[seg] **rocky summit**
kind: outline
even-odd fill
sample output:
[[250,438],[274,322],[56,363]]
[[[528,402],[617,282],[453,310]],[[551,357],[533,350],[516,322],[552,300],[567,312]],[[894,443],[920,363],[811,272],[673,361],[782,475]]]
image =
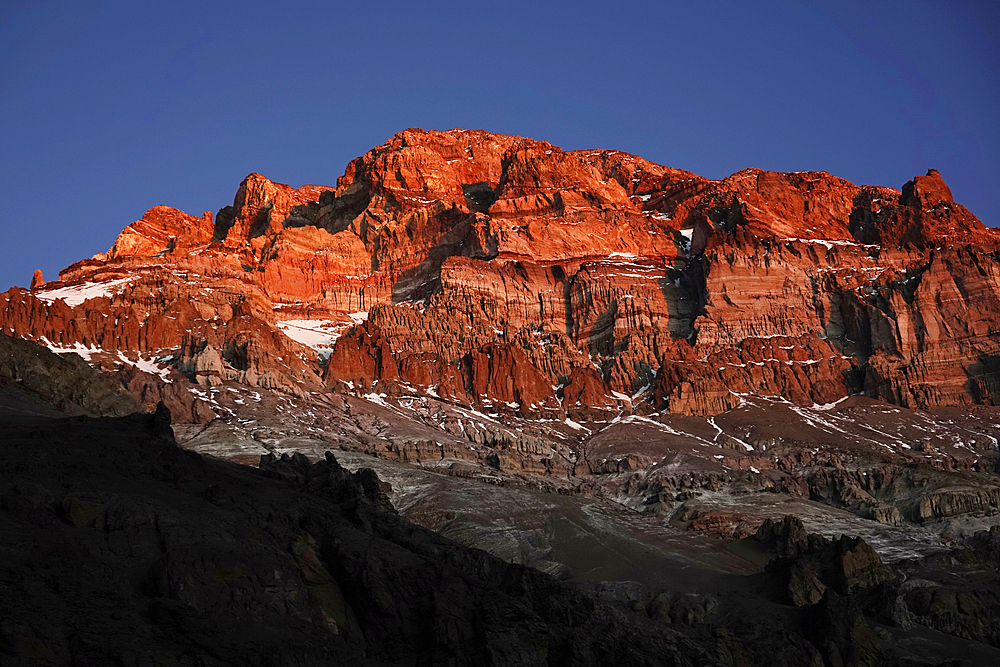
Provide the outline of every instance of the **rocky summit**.
[[994,403],[998,299],[996,253],[1000,237],[959,204],[934,169],[896,190],[852,184],[823,172],[775,173],[749,168],[717,182],[616,151],[563,151],[544,142],[483,132],[407,130],[349,164],[336,186],[291,188],[252,173],[240,184],[232,206],[197,217],[160,205],[124,229],[109,252],[75,264],[47,284],[36,274],[32,290],[8,290],[0,314],[2,332],[64,349],[100,350],[132,359],[173,356],[169,365],[207,385],[226,380],[300,396],[327,389],[438,396],[451,402],[544,417],[592,418],[641,404],[659,412],[712,415],[737,407],[748,394],[766,394],[805,407],[860,394],[914,409]]
[[[584,580],[655,612],[655,595],[678,588],[677,565],[742,576],[763,572],[763,563],[734,546],[794,515],[812,541],[768,566],[783,588],[775,603],[810,608],[817,619],[848,613],[909,629],[914,623],[996,646],[995,618],[984,611],[979,625],[934,611],[935,597],[893,579],[911,559],[943,559],[953,548],[981,548],[1000,508],[1000,236],[954,200],[940,173],[932,169],[896,189],[851,183],[825,172],[779,173],[747,168],[718,182],[614,150],[564,151],[543,141],[477,131],[409,129],[352,161],[334,185],[293,188],[252,173],[239,185],[231,206],[199,216],[156,205],[122,231],[109,251],[69,266],[50,282],[36,271],[30,289],[10,288],[0,299],[0,411],[49,420],[53,414],[118,415],[163,404],[181,447],[213,457],[275,469],[272,458],[296,453],[318,462],[332,449],[343,466],[375,470],[399,515],[455,540],[570,581]],[[804,664],[876,664],[886,656],[869,625],[855,625],[829,640],[810,636]],[[895,597],[847,604],[857,592],[848,571],[856,559],[878,565],[868,590],[892,585]],[[766,664],[730,645],[731,627],[715,625],[725,664]],[[78,389],[92,367],[96,394]]]

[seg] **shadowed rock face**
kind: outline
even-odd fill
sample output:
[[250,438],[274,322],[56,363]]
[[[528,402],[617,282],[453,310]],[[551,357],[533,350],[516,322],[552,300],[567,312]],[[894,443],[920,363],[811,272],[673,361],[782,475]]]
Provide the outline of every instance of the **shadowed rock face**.
[[142,664],[342,664],[377,665],[718,664],[706,651],[676,631],[573,590],[542,573],[461,546],[396,517],[372,471],[347,472],[331,455],[313,465],[301,456],[262,460],[260,470],[209,460],[175,446],[164,408],[155,415],[95,419],[8,418],[2,422],[5,436],[0,447],[0,524],[3,530],[0,609],[0,651],[4,664],[103,664],[120,661]]
[[36,344],[0,334],[0,414],[60,414],[98,416],[123,416],[140,410],[140,404],[114,379],[100,376],[76,354],[59,356]]
[[[560,582],[543,573],[465,547],[399,518],[386,497],[385,486],[371,470],[346,471],[330,453],[314,464],[301,455],[262,458],[258,469],[208,459],[176,447],[165,407],[153,414],[114,418],[7,417],[0,421],[5,436],[0,445],[0,587],[0,657],[5,664],[320,665],[820,665],[937,665],[950,658],[986,665],[1000,657],[995,573],[998,538],[995,529],[947,557],[886,566],[863,540],[844,538],[832,541],[808,535],[796,518],[768,523],[743,550],[779,553],[764,573],[747,576],[687,572],[707,584],[702,592],[647,589],[634,582]],[[981,581],[978,592],[958,581]]]

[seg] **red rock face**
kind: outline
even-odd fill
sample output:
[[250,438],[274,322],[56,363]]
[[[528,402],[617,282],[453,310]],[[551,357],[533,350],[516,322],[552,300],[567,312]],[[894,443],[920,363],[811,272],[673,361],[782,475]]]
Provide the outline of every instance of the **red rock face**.
[[214,228],[211,213],[206,211],[200,219],[167,206],[157,206],[148,210],[141,219],[131,224],[123,230],[107,254],[108,259],[135,256],[154,256],[162,253],[182,255],[188,253],[197,246],[203,246],[211,241]]
[[427,132],[409,129],[350,163],[335,185],[292,188],[251,173],[240,185],[231,207],[197,218],[160,205],[126,228],[106,255],[76,263],[51,282],[33,281],[33,292],[11,289],[0,299],[0,330],[67,349],[80,346],[147,359],[155,356],[206,387],[228,379],[296,394],[313,391],[425,392],[451,401],[574,420],[611,411],[664,409],[682,413],[717,414],[739,404],[741,393],[779,396],[798,404],[828,403],[861,392],[914,408],[1000,401],[1000,270],[995,259],[1000,237],[959,205],[935,170],[904,185],[902,191],[852,184],[823,172],[777,173],[748,168],[718,182],[612,150],[563,151],[544,142],[477,131]]

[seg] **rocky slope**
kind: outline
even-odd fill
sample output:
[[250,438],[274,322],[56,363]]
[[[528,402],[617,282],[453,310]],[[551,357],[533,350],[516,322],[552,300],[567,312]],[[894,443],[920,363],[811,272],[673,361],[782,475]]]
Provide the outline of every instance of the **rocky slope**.
[[687,586],[667,589],[619,582],[564,581],[464,546],[400,519],[385,495],[386,485],[370,470],[346,471],[329,452],[314,464],[301,455],[261,458],[258,468],[235,465],[187,452],[175,445],[168,411],[161,405],[154,414],[116,418],[0,416],[0,524],[6,537],[0,548],[0,662],[12,665],[158,664],[163,665],[648,665],[749,667],[753,665],[989,665],[1000,657],[995,587],[999,533],[986,531],[946,556],[887,566],[864,540],[810,536],[795,518],[765,523],[753,539],[730,543],[731,548],[767,565],[737,575],[686,567]]
[[120,383],[97,373],[78,356],[72,354],[59,356],[36,344],[0,334],[0,412],[20,414],[60,414],[97,416],[124,416],[140,410],[140,406],[134,397],[125,390]]
[[5,536],[0,576],[0,660],[11,665],[159,664],[164,665],[410,665],[719,664],[713,655],[680,633],[574,590],[534,570],[495,559],[403,522],[394,514],[371,471],[349,474],[331,455],[312,466],[302,457],[262,461],[260,470],[210,461],[175,446],[169,427],[169,414],[162,408],[155,414],[113,419],[3,419],[0,519]]
[[896,189],[854,185],[824,172],[777,173],[748,168],[718,182],[612,150],[563,151],[545,142],[477,131],[405,131],[353,161],[334,185],[291,188],[253,173],[240,184],[232,205],[198,218],[160,205],[126,228],[107,253],[74,264],[49,283],[36,274],[30,290],[11,288],[0,299],[0,332],[77,354],[116,379],[149,411],[161,401],[170,409],[185,447],[246,462],[298,450],[320,456],[327,447],[364,452],[483,481],[607,498],[711,533],[747,535],[769,515],[772,499],[817,501],[882,525],[931,525],[940,537],[968,532],[994,520],[1000,505],[997,471],[1000,291],[999,236],[959,205],[935,170]]

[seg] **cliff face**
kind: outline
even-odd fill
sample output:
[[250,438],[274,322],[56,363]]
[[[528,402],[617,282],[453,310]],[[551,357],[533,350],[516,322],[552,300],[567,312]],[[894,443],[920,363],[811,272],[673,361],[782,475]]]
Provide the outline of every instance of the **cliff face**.
[[[826,404],[859,392],[912,408],[995,403],[998,397],[1000,282],[997,259],[1000,237],[957,203],[934,169],[896,190],[852,184],[823,172],[779,173],[748,169],[716,182],[615,151],[563,151],[544,142],[483,132],[407,130],[351,162],[335,186],[290,188],[253,173],[240,185],[232,206],[198,218],[158,205],[125,229],[107,254],[77,263],[31,291],[10,289],[0,302],[0,331],[65,349],[83,350],[105,366],[150,364],[165,378],[178,371],[206,386],[230,380],[300,396],[326,388],[394,394],[417,391],[465,404],[554,418],[587,418],[609,408],[712,415],[740,405],[741,394],[775,395],[800,405]],[[149,403],[165,399],[180,419],[203,420],[161,383],[145,389]]]

